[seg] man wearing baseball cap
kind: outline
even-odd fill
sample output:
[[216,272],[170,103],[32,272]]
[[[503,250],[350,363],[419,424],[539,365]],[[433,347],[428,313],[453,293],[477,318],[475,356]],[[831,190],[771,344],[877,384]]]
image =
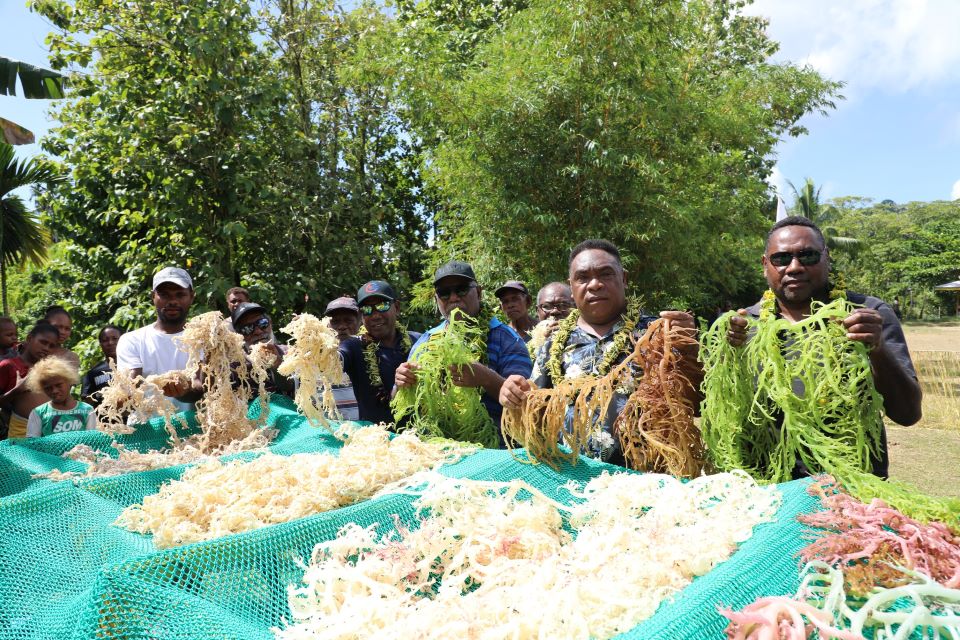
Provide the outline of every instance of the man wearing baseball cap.
[[516,280],[509,280],[499,287],[493,294],[500,300],[501,309],[509,321],[509,326],[514,329],[524,342],[529,342],[531,338],[530,332],[538,321],[530,315],[529,311],[532,299],[525,284]]
[[[341,345],[347,340],[357,335],[360,325],[360,312],[356,300],[348,296],[342,296],[331,301],[327,306],[323,315],[330,318],[330,326],[336,333]],[[348,420],[359,420],[359,408],[351,376],[349,384],[335,385],[332,389],[337,408],[343,419]]]
[[366,282],[356,293],[363,324],[360,337],[352,337],[340,343],[340,352],[344,366],[344,370],[351,379],[359,410],[359,420],[389,423],[394,421],[389,405],[397,368],[407,360],[412,344],[420,338],[420,334],[408,331],[397,321],[400,308],[397,294],[390,284],[382,280]]
[[265,308],[257,303],[249,302],[241,302],[233,309],[231,320],[234,331],[242,335],[244,340],[244,348],[248,353],[253,346],[259,344],[267,344],[273,349],[277,356],[275,361],[268,371],[265,386],[266,391],[286,395],[292,398],[295,390],[294,380],[278,374],[277,369],[287,351],[287,346],[277,343],[273,330],[272,321]]
[[[180,348],[176,339],[182,335],[195,294],[191,277],[185,270],[174,267],[166,267],[154,275],[151,296],[157,315],[157,322],[121,335],[117,345],[117,369],[130,370],[133,375],[149,376],[187,368],[188,353]],[[190,410],[199,394],[190,383],[172,383],[164,387],[164,392],[179,410]]]
[[[500,389],[506,377],[512,375],[529,376],[532,370],[532,363],[523,342],[514,330],[492,316],[487,323],[488,329],[486,345],[487,365],[476,362],[469,366],[457,367],[452,373],[453,384],[463,387],[474,387],[481,390],[481,400],[495,424],[499,428],[502,408],[498,400]],[[417,352],[435,332],[442,331],[452,310],[456,308],[472,318],[482,318],[481,288],[478,284],[471,265],[461,261],[450,261],[436,271],[434,279],[435,300],[439,310],[445,319],[441,324],[425,332],[413,346],[408,360],[396,370],[396,387],[405,387],[417,384]]]
[[325,309],[324,316],[330,318],[330,325],[337,334],[338,339],[342,341],[358,333],[360,325],[360,311],[356,300],[348,296],[341,296],[329,302]]

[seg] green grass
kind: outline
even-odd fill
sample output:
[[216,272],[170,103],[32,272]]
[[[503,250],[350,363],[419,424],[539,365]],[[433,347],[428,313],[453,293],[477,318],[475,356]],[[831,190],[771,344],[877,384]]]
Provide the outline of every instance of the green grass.
[[936,327],[960,327],[960,317],[956,316],[945,316],[939,319],[906,320],[901,323],[905,329],[913,328]]
[[960,497],[960,431],[950,431],[915,428],[907,428],[888,425],[887,429],[891,478],[907,482],[931,495]]

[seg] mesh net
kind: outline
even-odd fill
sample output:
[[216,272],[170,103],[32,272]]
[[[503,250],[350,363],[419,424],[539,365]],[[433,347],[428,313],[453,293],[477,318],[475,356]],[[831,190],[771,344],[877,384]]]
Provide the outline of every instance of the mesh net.
[[[111,438],[96,432],[74,432],[34,440],[0,442],[0,591],[0,638],[271,638],[271,630],[289,617],[286,587],[302,579],[304,562],[317,542],[332,539],[344,524],[377,525],[381,534],[393,528],[393,514],[408,525],[414,522],[413,496],[388,495],[341,509],[253,531],[161,551],[156,550],[150,538],[111,525],[123,509],[158,491],[161,483],[181,476],[184,465],[111,477],[57,483],[31,476],[51,470],[84,471],[85,465],[58,457],[80,442],[109,453]],[[717,613],[717,604],[740,609],[761,595],[791,594],[799,587],[797,553],[804,544],[796,515],[816,509],[818,501],[805,493],[805,480],[779,485],[784,499],[776,521],[755,527],[753,536],[728,560],[661,605],[655,615],[619,638],[700,638],[721,636],[727,621]],[[483,450],[441,470],[450,477],[502,481],[519,477],[558,501],[569,502],[571,496],[558,488],[572,480],[584,482],[607,470],[623,470],[587,460],[557,469],[518,463],[508,451]],[[269,450],[279,454],[336,451],[340,442],[322,430],[310,427],[286,398],[273,399],[267,424],[280,432]],[[141,451],[167,446],[161,422],[117,440]],[[253,402],[250,417],[256,417],[259,407]],[[184,433],[196,428],[190,419]]]

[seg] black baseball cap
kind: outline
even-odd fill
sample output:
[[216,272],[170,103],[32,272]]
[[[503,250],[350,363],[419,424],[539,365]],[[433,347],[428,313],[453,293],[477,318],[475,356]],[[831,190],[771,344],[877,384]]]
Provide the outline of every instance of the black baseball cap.
[[360,314],[359,308],[357,302],[352,297],[346,296],[342,296],[331,301],[327,306],[324,312],[324,316],[330,315],[333,311],[340,310],[348,310],[358,315]]
[[231,316],[231,320],[234,326],[234,330],[237,331],[237,323],[243,316],[255,311],[259,311],[267,315],[267,310],[259,304],[251,302],[245,302],[237,306]]
[[362,305],[367,298],[374,297],[378,297],[383,298],[392,302],[396,300],[397,296],[391,285],[385,281],[380,280],[376,280],[365,283],[358,291],[357,296],[357,304]]
[[509,290],[517,290],[528,296],[530,296],[528,289],[522,282],[514,280],[507,281],[495,290],[494,294],[498,299]]
[[439,267],[435,273],[434,280],[434,284],[446,277],[451,276],[458,276],[475,282],[476,278],[472,266],[465,262],[453,260]]

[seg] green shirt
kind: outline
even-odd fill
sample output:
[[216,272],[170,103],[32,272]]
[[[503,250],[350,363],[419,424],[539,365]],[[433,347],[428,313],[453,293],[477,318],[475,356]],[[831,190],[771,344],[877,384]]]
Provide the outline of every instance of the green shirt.
[[27,437],[39,437],[58,433],[96,428],[96,415],[92,406],[79,400],[77,404],[72,410],[59,410],[52,407],[51,402],[44,403],[32,411],[28,419],[27,430]]

